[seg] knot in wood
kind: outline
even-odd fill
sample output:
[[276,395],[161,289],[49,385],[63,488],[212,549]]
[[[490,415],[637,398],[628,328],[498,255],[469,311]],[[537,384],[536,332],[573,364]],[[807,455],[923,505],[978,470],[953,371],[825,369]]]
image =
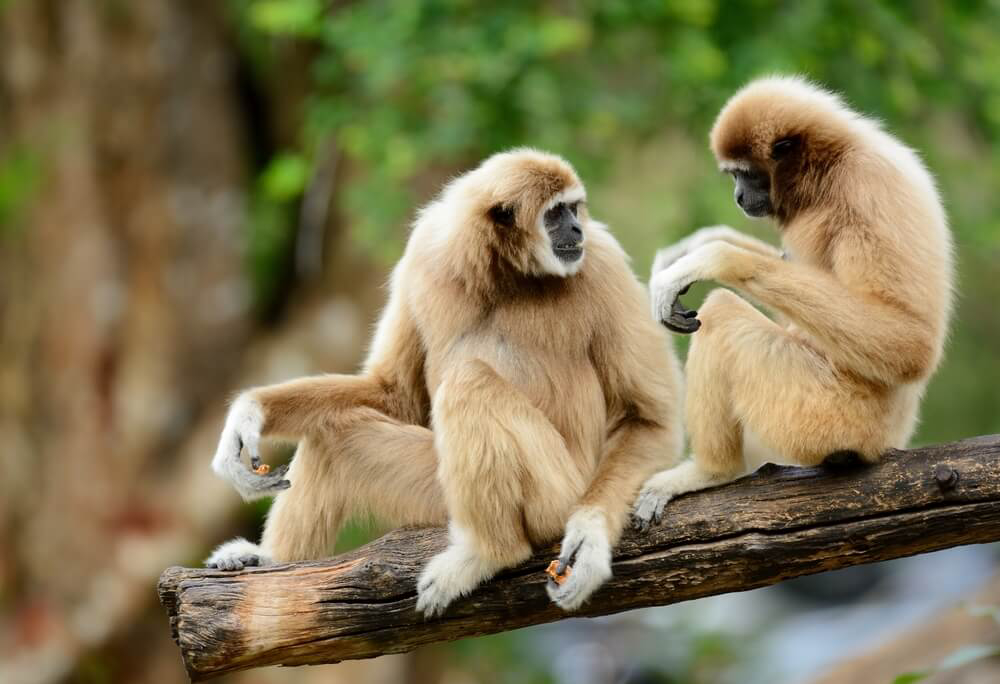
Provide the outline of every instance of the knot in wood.
[[935,471],[935,480],[942,491],[949,491],[955,488],[959,480],[959,473],[954,469],[946,465],[938,465]]

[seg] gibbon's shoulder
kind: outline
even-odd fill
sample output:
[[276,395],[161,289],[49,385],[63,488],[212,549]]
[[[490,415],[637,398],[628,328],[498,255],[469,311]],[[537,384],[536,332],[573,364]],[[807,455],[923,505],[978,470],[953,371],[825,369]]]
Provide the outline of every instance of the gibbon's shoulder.
[[599,221],[590,219],[585,234],[585,261],[583,271],[589,274],[591,278],[600,278],[605,275],[620,275],[626,273],[631,273],[631,260],[609,229],[607,225]]
[[604,260],[617,261],[627,265],[630,259],[606,224],[597,220],[589,219],[585,235],[587,252],[595,255]]

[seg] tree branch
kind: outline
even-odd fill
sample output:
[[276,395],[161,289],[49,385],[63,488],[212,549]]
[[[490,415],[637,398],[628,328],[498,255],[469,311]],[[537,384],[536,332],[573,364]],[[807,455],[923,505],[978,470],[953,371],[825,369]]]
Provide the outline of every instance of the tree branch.
[[[595,616],[766,586],[794,577],[968,544],[1000,541],[1000,434],[946,445],[888,454],[881,464],[871,467],[802,469],[768,466],[731,485],[680,497],[668,505],[665,523],[645,534],[628,533],[616,551],[613,577],[576,616]],[[325,561],[299,563],[233,573],[173,567],[160,576],[159,592],[188,671],[194,681],[256,666],[317,664],[410,651],[419,645],[505,631],[568,617],[545,597],[543,569],[557,554],[553,545],[451,606],[442,619],[426,620],[415,612],[415,580],[428,559],[446,545],[446,534],[440,529],[396,530],[358,550]]]

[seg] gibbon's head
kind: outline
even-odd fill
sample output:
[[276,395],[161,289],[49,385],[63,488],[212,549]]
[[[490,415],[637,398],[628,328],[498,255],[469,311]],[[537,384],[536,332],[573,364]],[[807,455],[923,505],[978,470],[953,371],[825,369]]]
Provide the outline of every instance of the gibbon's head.
[[569,277],[578,272],[583,264],[587,225],[584,187],[569,163],[555,155],[532,149],[522,148],[492,155],[476,168],[458,179],[448,191],[464,195],[463,207],[473,215],[461,223],[476,232],[476,248],[485,251],[525,275]]
[[753,217],[773,217],[783,224],[791,220],[800,212],[826,200],[832,192],[835,168],[857,136],[854,124],[862,118],[846,107],[838,97],[799,77],[767,77],[751,82],[735,94],[722,109],[710,133],[710,144],[722,170],[735,178],[735,201],[747,215]]

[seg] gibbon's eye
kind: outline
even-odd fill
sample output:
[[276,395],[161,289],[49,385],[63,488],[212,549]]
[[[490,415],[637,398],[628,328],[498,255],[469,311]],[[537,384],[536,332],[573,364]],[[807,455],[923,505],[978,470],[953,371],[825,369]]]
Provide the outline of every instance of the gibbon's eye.
[[498,204],[490,208],[488,214],[493,221],[500,225],[508,227],[513,226],[514,222],[514,210],[510,207]]
[[793,136],[781,139],[777,141],[772,145],[771,154],[771,158],[776,161],[785,157],[797,147],[799,141],[798,138]]
[[577,216],[580,207],[583,203],[583,201],[578,201],[569,205],[569,208],[573,216]]

